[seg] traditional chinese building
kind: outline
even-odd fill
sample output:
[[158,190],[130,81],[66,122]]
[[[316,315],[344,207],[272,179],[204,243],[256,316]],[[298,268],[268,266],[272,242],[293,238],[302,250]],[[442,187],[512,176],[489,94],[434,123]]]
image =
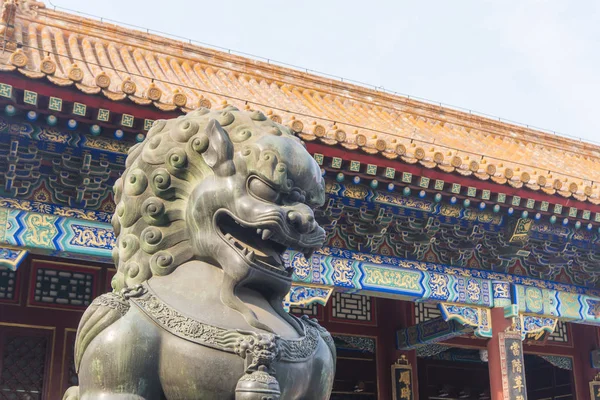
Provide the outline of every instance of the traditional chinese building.
[[339,351],[333,399],[579,399],[600,398],[594,382],[600,313],[600,147],[430,104],[45,8],[43,4],[28,0],[3,0],[1,16],[0,89],[0,339],[0,399],[59,399],[66,388],[77,381],[73,365],[73,343],[79,318],[93,298],[110,289],[114,235],[109,221],[114,210],[112,186],[123,170],[128,147],[143,139],[155,120],[174,117],[200,107],[219,109],[226,105],[261,111],[269,118],[288,126],[302,139],[321,167],[327,182],[327,201],[318,216],[329,235],[326,247],[309,259],[290,251],[287,260],[295,269],[295,285],[288,299],[291,312],[314,316],[333,334]]

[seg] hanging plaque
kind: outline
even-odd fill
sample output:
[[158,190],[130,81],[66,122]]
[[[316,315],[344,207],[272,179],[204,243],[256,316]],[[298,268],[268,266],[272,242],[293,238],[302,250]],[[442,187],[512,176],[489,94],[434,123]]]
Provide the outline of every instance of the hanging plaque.
[[525,370],[522,346],[521,335],[519,332],[499,332],[500,357],[501,363],[503,392],[505,400],[527,400],[527,391],[525,377]]
[[413,372],[412,367],[404,355],[392,366],[393,396],[393,400],[414,400],[412,382],[412,376]]

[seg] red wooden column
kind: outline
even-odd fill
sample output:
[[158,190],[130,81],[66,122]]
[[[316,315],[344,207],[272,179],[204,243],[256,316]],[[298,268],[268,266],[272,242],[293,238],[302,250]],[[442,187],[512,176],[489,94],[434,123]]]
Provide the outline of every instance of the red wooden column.
[[378,338],[377,353],[377,363],[378,391],[379,389],[378,400],[385,400],[392,399],[392,383],[391,368],[394,363],[404,355],[412,367],[412,390],[413,396],[412,400],[418,400],[418,389],[417,362],[416,351],[398,351],[396,348],[396,339],[395,335],[397,330],[414,324],[414,318],[410,310],[414,305],[412,303],[382,298],[377,298],[378,309],[380,313],[378,317],[380,333]]
[[492,320],[492,338],[487,342],[488,358],[488,363],[490,382],[490,386],[491,400],[510,400],[508,399],[504,399],[503,392],[502,377],[503,375],[501,362],[500,347],[499,333],[504,331],[512,325],[512,320],[504,317],[504,308],[492,308],[491,312]]
[[591,363],[591,351],[597,348],[598,344],[597,327],[593,326],[577,324],[572,324],[572,331],[574,347],[573,368],[573,376],[576,393],[575,399],[591,399],[589,382],[593,380],[598,371],[592,368]]
[[378,298],[377,300],[379,315],[378,314],[379,332],[376,357],[377,361],[378,399],[392,399],[391,365],[395,360],[397,353],[395,343],[395,329],[400,321],[404,319],[404,311],[401,306],[401,303],[390,299]]

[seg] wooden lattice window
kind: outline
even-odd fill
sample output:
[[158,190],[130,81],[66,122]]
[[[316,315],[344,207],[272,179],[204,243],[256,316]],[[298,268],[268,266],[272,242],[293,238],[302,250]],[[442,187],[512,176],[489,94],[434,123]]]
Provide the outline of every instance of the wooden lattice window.
[[15,299],[16,287],[16,272],[4,269],[0,271],[0,301],[10,301]]
[[548,338],[549,341],[560,343],[569,343],[569,332],[567,323],[562,321],[558,321],[554,331]]
[[291,313],[298,316],[306,315],[312,318],[317,318],[319,315],[319,305],[315,303],[308,306],[302,308],[300,307],[291,307],[290,310]]
[[0,400],[41,400],[45,398],[44,392],[49,355],[51,348],[51,337],[43,332],[36,332],[32,330],[20,329],[0,328]]
[[335,292],[331,297],[331,320],[334,321],[349,323],[361,323],[369,325],[375,325],[376,323],[375,315],[374,311],[375,299],[365,295],[354,294]]
[[434,319],[441,316],[441,312],[438,307],[437,303],[430,303],[418,302],[414,303],[415,311],[415,323],[417,324]]

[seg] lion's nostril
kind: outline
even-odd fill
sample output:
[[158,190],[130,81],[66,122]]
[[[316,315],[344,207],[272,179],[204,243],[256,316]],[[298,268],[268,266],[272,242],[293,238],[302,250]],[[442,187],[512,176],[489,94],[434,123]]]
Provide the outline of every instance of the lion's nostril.
[[297,230],[302,233],[307,233],[314,230],[314,217],[311,215],[304,215],[297,211],[289,211],[287,214],[287,218],[290,224]]
[[292,223],[296,223],[300,220],[300,216],[301,217],[299,213],[295,211],[289,211],[287,215],[288,220]]

